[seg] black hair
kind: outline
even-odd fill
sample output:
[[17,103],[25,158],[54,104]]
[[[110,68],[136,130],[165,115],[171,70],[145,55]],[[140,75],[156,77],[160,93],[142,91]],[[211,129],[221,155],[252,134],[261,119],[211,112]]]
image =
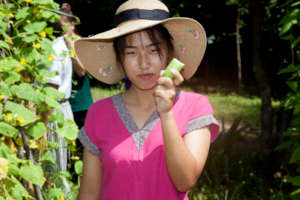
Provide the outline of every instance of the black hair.
[[[163,25],[160,24],[146,29],[145,30],[153,43],[157,43],[158,41],[158,40],[155,33],[159,33],[158,34],[162,39],[166,41],[168,53],[173,53],[173,49],[174,49],[172,42],[172,37],[168,31]],[[121,57],[124,53],[124,50],[126,46],[126,36],[127,35],[116,38],[113,42],[113,44],[114,50],[116,54],[116,58],[121,64]],[[160,56],[161,50],[158,46],[158,51]]]
[[[63,13],[64,13],[68,14],[64,16],[68,17],[67,18],[69,22],[76,22],[76,18],[68,15],[73,15],[73,12],[70,10],[64,8],[60,8],[59,11]],[[63,17],[63,14],[62,15]]]

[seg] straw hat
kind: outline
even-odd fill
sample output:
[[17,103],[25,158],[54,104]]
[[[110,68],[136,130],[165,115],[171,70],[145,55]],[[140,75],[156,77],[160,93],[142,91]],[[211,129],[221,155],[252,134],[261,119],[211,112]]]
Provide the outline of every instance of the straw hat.
[[160,0],[128,0],[119,7],[115,14],[115,19],[118,24],[115,28],[98,34],[91,37],[78,39],[75,43],[75,53],[78,58],[92,76],[101,81],[108,84],[112,84],[116,83],[124,78],[124,73],[120,64],[117,60],[113,46],[113,40],[118,37],[148,28],[161,24],[167,29],[173,38],[174,56],[184,63],[185,66],[182,73],[185,79],[191,78],[196,71],[204,55],[207,43],[205,31],[201,24],[191,18],[179,17],[169,17],[169,10]]

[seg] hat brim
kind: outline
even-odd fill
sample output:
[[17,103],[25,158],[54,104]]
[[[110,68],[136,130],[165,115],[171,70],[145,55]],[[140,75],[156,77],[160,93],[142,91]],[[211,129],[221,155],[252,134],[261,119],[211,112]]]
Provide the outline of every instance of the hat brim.
[[162,24],[169,32],[173,38],[174,56],[185,64],[185,68],[181,71],[185,79],[191,78],[196,71],[205,53],[207,41],[205,31],[201,24],[191,18],[179,17],[173,17],[161,21],[145,20],[142,19],[124,22],[117,27],[105,32],[86,38],[81,38],[75,41],[75,54],[91,75],[100,81],[108,84],[112,84],[116,83],[124,78],[124,73],[119,63],[117,62],[115,52],[113,46],[113,40],[118,37],[155,26],[155,25]]

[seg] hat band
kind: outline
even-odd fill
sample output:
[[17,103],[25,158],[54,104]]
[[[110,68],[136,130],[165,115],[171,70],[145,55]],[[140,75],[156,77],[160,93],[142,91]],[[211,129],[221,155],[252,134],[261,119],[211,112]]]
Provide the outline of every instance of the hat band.
[[169,12],[159,9],[150,10],[140,9],[130,9],[122,12],[121,12],[115,16],[115,24],[118,25],[123,22],[131,20],[141,19],[152,20],[163,20],[170,17]]

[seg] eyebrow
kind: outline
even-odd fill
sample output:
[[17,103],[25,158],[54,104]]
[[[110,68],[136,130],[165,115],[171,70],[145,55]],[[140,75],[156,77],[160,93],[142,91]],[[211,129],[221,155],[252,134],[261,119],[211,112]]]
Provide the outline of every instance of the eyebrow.
[[[146,45],[146,47],[157,46],[161,43],[159,42],[154,42],[156,43],[152,43],[148,45]],[[127,45],[123,48],[137,48],[137,46]]]

